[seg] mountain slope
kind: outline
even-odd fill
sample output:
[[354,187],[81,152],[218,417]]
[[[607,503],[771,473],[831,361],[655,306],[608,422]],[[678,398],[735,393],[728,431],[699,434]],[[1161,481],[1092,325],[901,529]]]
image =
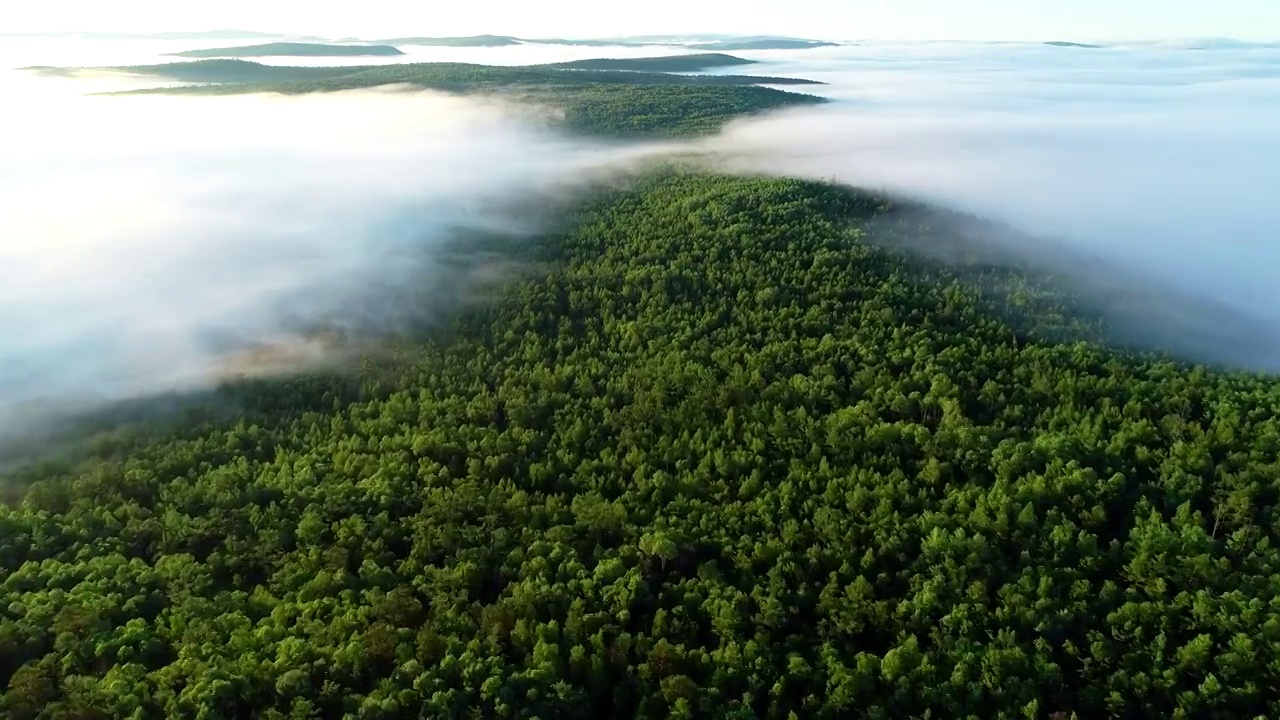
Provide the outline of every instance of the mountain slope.
[[1277,714],[1280,583],[1280,384],[1274,379],[1208,371],[1083,343],[1040,342],[998,314],[983,292],[941,264],[878,246],[875,220],[896,212],[890,203],[865,193],[800,181],[669,174],[600,195],[575,211],[562,234],[515,251],[552,269],[462,317],[454,330],[404,345],[402,362],[368,366],[363,375],[238,385],[223,392],[245,408],[239,421],[192,423],[175,431],[122,428],[99,444],[100,460],[30,472],[22,507],[0,510],[0,676],[8,715],[269,716],[436,717],[467,711],[494,717],[988,717],[1246,717]]
[[175,57],[196,58],[238,58],[261,57],[351,57],[374,56],[397,56],[405,54],[391,45],[347,45],[316,43],[274,42],[263,44],[189,50],[170,54]]
[[[562,114],[565,127],[583,134],[619,137],[688,136],[714,132],[730,119],[781,108],[824,103],[823,97],[758,86],[762,84],[817,84],[805,80],[735,75],[679,75],[657,72],[575,69],[541,66],[506,67],[455,63],[424,63],[337,67],[293,67],[268,65],[229,58],[157,65],[91,69],[87,71],[109,71],[206,84],[133,92],[210,95],[272,92],[293,94],[349,90],[400,85],[467,94],[498,94],[507,99],[554,108]],[[76,74],[79,69],[31,68],[43,73]]]
[[606,58],[571,61],[552,64],[545,67],[584,70],[628,70],[654,72],[694,72],[711,68],[753,64],[757,62],[721,53],[699,53],[695,54],[642,58]]

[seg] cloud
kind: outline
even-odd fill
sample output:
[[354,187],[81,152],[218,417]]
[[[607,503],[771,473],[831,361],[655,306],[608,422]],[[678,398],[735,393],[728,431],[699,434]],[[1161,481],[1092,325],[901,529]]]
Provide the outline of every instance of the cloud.
[[[538,230],[537,220],[515,206],[533,196],[575,189],[600,173],[673,149],[669,146],[614,146],[566,138],[551,131],[531,111],[501,104],[397,89],[296,97],[82,97],[81,90],[122,89],[118,77],[88,84],[24,77],[21,85],[0,86],[13,107],[0,144],[0,433],[40,418],[162,392],[201,388],[229,374],[296,368],[336,357],[331,331],[397,329],[406,316],[404,294],[444,304],[468,287],[454,266],[444,267],[445,247],[470,229],[519,237]],[[1259,47],[1198,50],[1153,46],[1095,49],[965,43],[871,43],[858,47],[751,53],[759,73],[825,80],[833,105],[736,122],[721,135],[686,147],[715,153],[734,169],[824,177],[903,193],[1010,223],[1018,232],[956,226],[955,232],[989,233],[1005,246],[1059,265],[1067,262],[1054,246],[1104,261],[1161,292],[1145,314],[1125,316],[1136,337],[1210,359],[1280,369],[1273,341],[1280,325],[1280,284],[1271,279],[1280,258],[1280,184],[1273,158],[1280,156],[1280,50]]]
[[[857,185],[888,189],[1009,223],[1024,233],[1018,243],[1058,243],[1080,255],[1104,262],[1182,302],[1223,309],[1254,318],[1239,333],[1267,335],[1266,350],[1244,355],[1224,348],[1240,343],[1257,348],[1256,338],[1165,337],[1160,344],[1183,349],[1194,346],[1200,358],[1280,370],[1280,284],[1273,278],[1280,261],[1280,108],[1280,49],[1194,51],[1163,47],[1090,49],[948,43],[921,45],[890,45],[811,51],[815,55],[779,54],[771,65],[757,66],[761,73],[801,75],[828,82],[838,103],[739,122],[707,144],[737,169],[837,179]],[[1194,333],[1216,324],[1209,320],[1181,330]]]
[[[537,231],[540,218],[511,214],[511,204],[539,194],[557,194],[583,185],[598,172],[642,156],[644,150],[572,140],[553,132],[532,112],[497,103],[391,88],[375,91],[294,97],[260,95],[219,98],[45,96],[38,111],[19,116],[0,140],[0,263],[0,430],[39,417],[162,392],[204,387],[231,372],[273,372],[332,357],[324,331],[395,330],[467,289],[457,267],[441,265],[446,245],[472,231],[517,237]],[[407,315],[401,295],[430,302]]]

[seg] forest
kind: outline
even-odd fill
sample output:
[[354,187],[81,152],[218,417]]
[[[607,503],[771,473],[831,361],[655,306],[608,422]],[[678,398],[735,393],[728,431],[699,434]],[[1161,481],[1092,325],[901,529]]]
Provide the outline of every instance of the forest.
[[632,36],[613,38],[574,39],[558,38],[523,38],[501,35],[479,35],[462,37],[405,37],[374,40],[369,42],[391,45],[447,46],[454,47],[500,47],[524,44],[569,45],[592,47],[609,47],[613,46],[634,47],[663,45],[703,50],[731,51],[736,50],[795,50],[834,46],[838,43],[777,36],[764,37],[748,36],[713,36],[689,38],[678,36]]
[[[131,91],[122,94],[156,93],[213,95],[270,92],[293,94],[361,89],[393,85],[404,85],[455,93],[499,95],[505,99],[559,109],[565,129],[581,135],[630,138],[695,136],[715,132],[731,119],[788,107],[825,103],[825,97],[759,86],[763,84],[821,84],[806,79],[732,75],[684,75],[616,69],[577,69],[545,65],[508,67],[458,63],[424,63],[337,67],[303,67],[275,66],[235,59],[209,59],[186,62],[96,69],[202,84]],[[79,69],[31,68],[44,73],[76,73]],[[681,55],[674,58],[637,59],[630,62],[651,61],[680,62]],[[695,55],[696,63],[706,62],[706,55]]]
[[234,58],[257,57],[338,57],[379,56],[397,56],[405,54],[392,45],[367,45],[285,42],[273,42],[261,44],[189,50],[170,54],[171,56],[189,58]]
[[344,372],[231,383],[218,390],[218,410],[187,409],[184,423],[126,423],[91,437],[83,452],[10,471],[3,481],[21,496],[0,511],[0,714],[14,718],[898,718],[1280,717],[1280,380],[1100,344],[1070,293],[1022,282],[1003,303],[977,272],[932,259],[880,234],[902,207],[893,199],[830,184],[675,171],[650,174],[589,196],[541,239],[506,250],[533,269],[488,301],[465,306],[446,326],[389,339],[388,351]]
[[724,51],[765,50],[794,50],[811,49],[825,47],[837,47],[838,43],[791,38],[773,37],[767,38],[732,38],[696,43],[687,46],[695,49]]

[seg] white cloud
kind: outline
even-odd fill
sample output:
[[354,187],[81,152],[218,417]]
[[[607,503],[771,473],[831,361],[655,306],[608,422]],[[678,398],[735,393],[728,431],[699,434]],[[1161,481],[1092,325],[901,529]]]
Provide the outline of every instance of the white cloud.
[[[1270,333],[1280,339],[1280,288],[1273,276],[1280,263],[1280,113],[1280,49],[1197,51],[1152,47],[1100,50],[952,44],[841,49],[822,55],[779,54],[777,63],[759,71],[824,79],[840,103],[739,122],[710,144],[746,169],[838,179],[858,185],[889,188],[1003,220],[1147,276],[1155,282],[1268,319]],[[1253,358],[1275,369],[1280,357]]]
[[318,323],[345,325],[396,320],[378,304],[431,278],[433,254],[461,226],[533,231],[535,223],[513,223],[500,215],[504,202],[588,180],[591,170],[626,160],[639,151],[567,139],[543,127],[534,116],[499,104],[419,92],[388,89],[331,95],[204,98],[151,96],[45,98],[41,112],[25,116],[0,139],[0,259],[6,279],[0,286],[0,425],[33,406],[77,405],[208,384],[245,349],[262,343],[296,345],[300,328]]

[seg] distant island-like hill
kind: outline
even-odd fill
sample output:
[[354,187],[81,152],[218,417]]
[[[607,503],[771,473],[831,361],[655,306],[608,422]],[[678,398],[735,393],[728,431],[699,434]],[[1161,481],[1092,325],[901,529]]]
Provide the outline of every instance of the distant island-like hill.
[[316,43],[274,42],[262,44],[227,47],[197,49],[168,54],[173,57],[196,58],[294,57],[326,57],[401,56],[403,52],[394,46],[381,44],[361,45],[348,45]]
[[1098,49],[1104,48],[1101,45],[1082,43],[1063,41],[1049,41],[1044,43],[1045,45],[1059,47]]
[[375,40],[374,43],[396,46],[402,46],[407,45],[420,46],[457,47],[502,47],[522,44],[521,40],[509,36],[487,35],[479,35],[477,36],[451,37],[405,37]]
[[485,47],[502,47],[526,44],[600,47],[675,46],[698,50],[723,51],[750,50],[795,50],[834,46],[839,43],[798,38],[767,36],[703,36],[682,39],[676,36],[655,36],[581,39],[551,38],[525,38],[501,35],[478,35],[455,37],[404,37],[377,39],[369,42],[398,46]]
[[221,58],[147,65],[87,68],[35,66],[20,69],[42,75],[57,77],[76,77],[85,73],[108,72],[139,76],[149,76],[171,81],[202,84],[195,87],[238,85],[253,83],[260,85],[325,80],[345,72],[349,68],[317,67],[306,67],[267,65],[245,60]]
[[725,40],[688,44],[691,49],[726,51],[759,50],[789,50],[810,49],[822,47],[836,47],[838,43],[819,41],[784,38],[763,38],[759,39]]
[[720,51],[760,50],[798,50],[841,45],[833,42],[782,36],[744,36],[715,34],[627,36],[603,38],[525,38],[513,36],[488,34],[469,36],[412,36],[378,39],[352,37],[338,38],[323,38],[318,36],[260,32],[229,29],[193,32],[129,33],[61,32],[25,33],[0,33],[0,37],[76,37],[89,39],[138,40],[252,40],[323,44],[327,43],[404,46],[470,47],[501,47],[527,44],[602,47],[676,46],[697,50]]
[[348,90],[400,85],[461,94],[497,94],[521,102],[559,110],[557,123],[580,133],[614,137],[691,136],[714,132],[731,119],[774,109],[827,102],[820,96],[785,91],[761,85],[822,84],[808,79],[734,75],[685,75],[635,70],[574,69],[550,66],[491,66],[463,63],[409,63],[337,67],[297,67],[268,65],[239,59],[211,59],[153,65],[89,68],[27,68],[35,72],[73,77],[82,73],[111,72],[198,84],[127,92],[218,95],[268,92],[294,94]]
[[638,58],[613,58],[591,59],[556,63],[545,66],[556,68],[582,70],[629,70],[655,72],[694,72],[710,68],[754,64],[756,61],[721,53],[700,53],[696,54]]

